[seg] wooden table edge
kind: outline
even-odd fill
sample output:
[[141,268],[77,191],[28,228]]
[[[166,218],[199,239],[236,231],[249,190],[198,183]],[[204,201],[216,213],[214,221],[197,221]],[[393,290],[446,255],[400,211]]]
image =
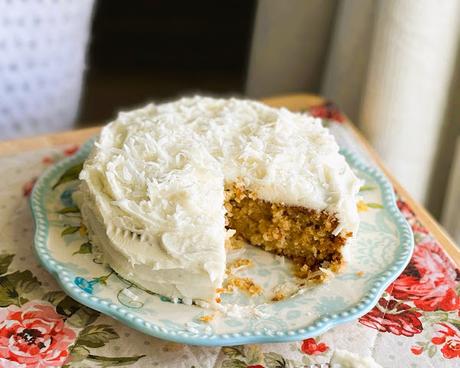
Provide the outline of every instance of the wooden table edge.
[[[368,152],[373,160],[383,171],[392,183],[397,191],[412,208],[417,216],[436,238],[454,262],[460,267],[460,250],[446,232],[426,210],[426,209],[413,199],[409,193],[404,189],[386,167],[382,160],[364,137],[349,119],[346,123],[352,132]],[[49,134],[28,138],[0,142],[0,156],[4,156],[45,147],[69,144],[80,144],[100,130],[100,126],[78,130]],[[300,94],[295,94],[276,96],[260,99],[266,104],[278,107],[284,107],[294,110],[306,109],[308,107],[320,104],[325,101],[323,97],[315,95],[298,93]]]
[[75,130],[48,134],[14,140],[0,141],[0,157],[19,153],[31,150],[40,149],[40,148],[74,143],[80,145],[83,141],[99,132],[100,127],[92,127],[88,128]]
[[373,148],[354,125],[350,123],[347,123],[355,136],[363,145],[374,161],[381,169],[392,183],[398,193],[410,206],[416,215],[435,237],[440,243],[455,264],[460,267],[460,250],[453,240],[443,228],[422,205],[418,203],[398,181],[386,167],[382,160]]

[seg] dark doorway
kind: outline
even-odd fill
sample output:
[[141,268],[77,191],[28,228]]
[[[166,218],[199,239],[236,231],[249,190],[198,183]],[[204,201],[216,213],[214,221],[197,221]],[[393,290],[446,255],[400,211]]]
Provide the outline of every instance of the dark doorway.
[[255,0],[249,1],[244,0],[224,2],[206,1],[126,0],[99,0],[96,5],[93,22],[86,81],[79,120],[87,124],[102,123],[113,117],[118,110],[132,107],[150,101],[160,101],[177,97],[184,94],[198,93],[224,95],[237,95],[243,93],[248,55],[255,8]]

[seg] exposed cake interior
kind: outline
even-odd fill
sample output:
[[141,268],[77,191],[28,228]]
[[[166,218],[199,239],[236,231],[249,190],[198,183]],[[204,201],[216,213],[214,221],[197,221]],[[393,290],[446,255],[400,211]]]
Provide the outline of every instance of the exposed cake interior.
[[258,246],[267,251],[292,259],[297,269],[297,276],[306,277],[320,268],[330,269],[335,272],[339,270],[343,262],[342,248],[352,233],[334,235],[333,233],[338,224],[337,218],[332,214],[311,210],[296,206],[289,206],[277,203],[271,203],[258,198],[254,193],[235,183],[229,183],[225,187],[226,226],[236,231],[235,237],[240,237],[252,245]]

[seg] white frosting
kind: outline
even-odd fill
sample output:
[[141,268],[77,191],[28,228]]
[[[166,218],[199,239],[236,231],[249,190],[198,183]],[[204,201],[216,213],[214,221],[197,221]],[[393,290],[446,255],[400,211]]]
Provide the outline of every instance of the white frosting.
[[93,241],[103,250],[109,264],[121,275],[151,290],[170,296],[210,300],[215,294],[215,288],[220,287],[224,278],[226,257],[224,243],[226,237],[223,187],[225,181],[239,181],[264,200],[333,212],[340,221],[335,234],[345,231],[357,232],[358,220],[355,199],[360,183],[338,151],[338,147],[332,135],[321,124],[320,120],[307,115],[269,107],[260,103],[246,100],[192,97],[161,105],[151,105],[126,113],[120,113],[117,119],[104,128],[80,176],[83,182],[80,191],[76,196]]

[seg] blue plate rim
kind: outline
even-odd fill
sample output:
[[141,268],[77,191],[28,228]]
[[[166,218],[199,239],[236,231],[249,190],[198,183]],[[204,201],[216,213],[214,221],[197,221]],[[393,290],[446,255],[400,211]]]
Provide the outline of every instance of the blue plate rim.
[[76,154],[61,161],[47,169],[36,181],[29,200],[35,226],[34,243],[34,248],[39,260],[44,267],[56,280],[62,289],[70,296],[82,304],[94,309],[115,319],[130,327],[152,336],[162,339],[187,344],[209,346],[235,345],[253,343],[271,343],[297,341],[307,338],[317,336],[338,325],[355,320],[370,311],[376,304],[387,287],[396,279],[409,263],[414,247],[414,241],[412,231],[410,226],[397,207],[395,195],[392,185],[380,170],[366,164],[354,153],[342,148],[341,152],[352,166],[372,177],[380,187],[384,209],[397,226],[400,244],[399,252],[392,265],[379,277],[373,280],[373,285],[368,293],[354,306],[342,312],[320,317],[304,328],[292,329],[284,331],[259,331],[224,334],[193,333],[186,331],[178,331],[159,326],[135,316],[125,307],[115,304],[108,300],[92,295],[76,286],[69,272],[54,259],[48,251],[47,245],[48,235],[48,223],[44,201],[46,191],[50,189],[50,184],[56,181],[62,170],[83,161],[89,153],[97,137],[97,135],[84,143]]

